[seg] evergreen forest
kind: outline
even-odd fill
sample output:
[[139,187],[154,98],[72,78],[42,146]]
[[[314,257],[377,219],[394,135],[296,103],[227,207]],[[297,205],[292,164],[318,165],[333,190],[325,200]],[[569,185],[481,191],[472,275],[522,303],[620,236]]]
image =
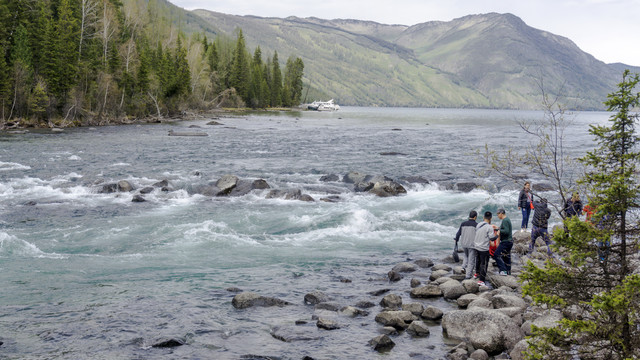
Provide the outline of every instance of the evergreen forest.
[[27,126],[76,126],[118,123],[151,116],[174,116],[192,110],[204,110],[223,107],[241,107],[262,108],[295,106],[301,102],[304,62],[293,55],[285,61],[283,71],[277,52],[263,55],[258,45],[252,53],[247,48],[242,30],[236,28],[235,39],[221,34],[186,33],[166,2],[158,0],[0,0],[0,127]]

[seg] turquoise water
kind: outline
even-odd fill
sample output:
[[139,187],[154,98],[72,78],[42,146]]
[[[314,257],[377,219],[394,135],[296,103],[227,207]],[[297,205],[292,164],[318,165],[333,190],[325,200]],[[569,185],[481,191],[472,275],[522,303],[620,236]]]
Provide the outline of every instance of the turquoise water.
[[[338,112],[256,113],[220,119],[222,126],[205,125],[209,119],[155,125],[68,129],[61,133],[34,131],[27,134],[0,134],[0,342],[0,357],[13,359],[88,358],[120,359],[149,358],[237,359],[249,353],[295,360],[307,355],[319,359],[380,357],[365,344],[380,332],[373,319],[377,308],[367,318],[341,319],[344,328],[330,332],[314,328],[313,309],[303,304],[304,294],[319,288],[345,306],[364,300],[376,301],[367,292],[388,287],[410,302],[407,283],[390,284],[383,279],[394,263],[426,256],[437,261],[450,253],[453,235],[470,210],[506,208],[515,225],[520,223],[515,201],[520,187],[497,178],[477,178],[473,170],[484,166],[476,154],[488,142],[495,146],[529,142],[516,122],[541,120],[543,112],[475,110],[356,108],[344,107]],[[341,200],[335,203],[265,199],[266,189],[240,197],[213,198],[192,193],[198,186],[210,183],[227,173],[246,179],[264,179],[275,189],[299,189],[317,199],[336,194]],[[353,192],[347,183],[319,181],[323,174],[343,175],[350,171],[398,178],[416,175],[431,180],[431,184],[407,184],[407,196],[383,198]],[[438,324],[433,324],[431,337],[418,340],[399,335],[393,358],[438,358],[448,349]],[[259,308],[240,311],[232,308],[230,286],[286,300],[294,304],[284,308]],[[102,184],[125,179],[139,189],[166,178],[174,191],[153,190],[144,203],[131,202],[134,193],[99,194]],[[587,124],[606,120],[607,113],[578,113],[571,130],[570,149],[579,156],[590,146]],[[312,340],[283,342],[269,335],[278,326],[313,334]],[[472,180],[487,189],[464,193],[447,190],[447,184]],[[181,338],[188,344],[174,349],[157,349],[150,345],[171,338]],[[168,137],[169,130],[207,132],[209,137]],[[439,299],[436,304],[446,310],[454,306]],[[293,326],[298,319],[310,320],[309,325]],[[399,155],[383,156],[382,152],[395,152]]]

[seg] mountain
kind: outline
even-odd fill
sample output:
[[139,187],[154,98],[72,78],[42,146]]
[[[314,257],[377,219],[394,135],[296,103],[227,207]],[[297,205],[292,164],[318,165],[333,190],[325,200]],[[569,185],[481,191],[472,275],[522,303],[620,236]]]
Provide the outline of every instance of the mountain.
[[566,106],[578,109],[603,109],[602,103],[620,80],[623,67],[639,72],[639,67],[632,67],[621,64],[607,64],[582,51],[569,39],[530,27],[515,15],[493,13],[467,16],[447,22],[435,21],[410,26],[381,24],[369,21],[288,17],[284,19],[229,15],[203,10],[191,12],[211,25],[210,32],[227,34],[233,38],[235,29],[241,28],[250,48],[260,46],[264,53],[278,51],[281,60],[293,55],[303,59],[305,66],[305,83],[333,98],[342,105],[534,109],[541,108],[541,84],[546,93],[562,92]]

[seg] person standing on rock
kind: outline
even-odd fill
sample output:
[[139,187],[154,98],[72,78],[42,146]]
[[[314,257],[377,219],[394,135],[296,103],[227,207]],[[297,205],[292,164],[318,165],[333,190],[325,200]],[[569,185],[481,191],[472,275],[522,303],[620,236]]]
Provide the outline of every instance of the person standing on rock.
[[477,212],[472,210],[469,214],[469,219],[463,222],[460,226],[454,238],[455,241],[459,243],[463,250],[464,254],[462,266],[463,270],[468,274],[472,271],[473,267],[475,267],[475,258],[473,259],[473,263],[471,270],[467,271],[467,266],[471,261],[470,257],[470,253],[473,248],[476,230],[477,222],[476,223],[477,216]]
[[478,275],[478,285],[483,286],[485,285],[487,271],[489,260],[489,251],[490,243],[496,240],[499,236],[495,231],[494,225],[491,225],[492,213],[488,211],[485,212],[483,222],[479,223],[476,228],[476,232],[474,240],[474,248],[477,254],[477,263],[476,267]]
[[501,222],[499,230],[500,242],[495,254],[495,260],[499,269],[499,275],[510,275],[511,271],[511,250],[513,245],[512,230],[512,224],[504,209],[501,208],[497,210],[497,215]]
[[534,251],[535,247],[535,243],[538,237],[542,237],[542,238],[547,246],[548,251],[548,255],[551,256],[552,252],[550,248],[551,241],[548,232],[548,221],[550,217],[551,213],[547,206],[547,201],[544,197],[538,202],[534,202],[534,209],[535,207],[532,223],[531,242],[529,246],[529,250],[528,254],[530,254]]
[[528,227],[529,218],[531,210],[533,207],[532,194],[530,188],[530,184],[528,181],[524,183],[524,186],[519,195],[518,205],[518,209],[522,211],[522,217],[521,230],[526,231]]

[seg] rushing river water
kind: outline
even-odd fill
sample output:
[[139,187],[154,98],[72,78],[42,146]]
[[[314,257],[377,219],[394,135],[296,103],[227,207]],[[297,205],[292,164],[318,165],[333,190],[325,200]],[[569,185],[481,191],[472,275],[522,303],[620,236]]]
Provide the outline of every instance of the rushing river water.
[[[303,303],[304,294],[319,289],[344,306],[363,300],[377,303],[381,300],[368,292],[389,287],[406,301],[433,304],[446,311],[455,307],[451,302],[409,299],[408,278],[390,285],[384,278],[395,263],[426,256],[437,261],[450,253],[453,234],[471,209],[482,211],[505,207],[517,229],[520,219],[515,206],[519,187],[493,178],[476,179],[473,170],[484,166],[476,153],[487,143],[496,148],[529,142],[516,122],[542,119],[543,112],[366,108],[343,107],[339,112],[265,113],[219,119],[223,125],[205,125],[210,119],[155,125],[68,129],[60,133],[33,131],[26,134],[0,134],[0,285],[0,359],[241,359],[257,355],[296,360],[308,355],[315,359],[442,358],[449,345],[438,324],[433,323],[429,338],[413,339],[405,333],[393,338],[397,345],[388,355],[377,355],[366,342],[381,333],[373,318],[381,307],[369,308],[370,315],[353,319],[330,314],[341,324],[341,330],[319,330],[311,319],[314,309]],[[299,189],[317,199],[337,194],[338,202],[309,202],[264,198],[268,190],[255,191],[242,197],[210,197],[193,193],[193,189],[231,173],[243,179],[265,179],[273,189]],[[350,171],[392,177],[423,176],[430,184],[406,184],[408,194],[386,199],[352,191],[348,183],[319,181],[325,174],[343,175]],[[608,113],[578,113],[570,130],[569,148],[579,156],[591,145],[587,124],[606,121]],[[292,302],[285,307],[233,309],[231,286]],[[173,191],[153,190],[142,204],[130,201],[136,193],[99,193],[104,184],[128,179],[138,190],[167,178]],[[446,190],[446,184],[470,180],[487,188],[466,193]],[[170,130],[207,132],[207,137],[167,137]],[[187,344],[174,348],[157,348],[150,345],[169,339],[179,339]],[[271,335],[275,330],[298,334],[288,343]]]

